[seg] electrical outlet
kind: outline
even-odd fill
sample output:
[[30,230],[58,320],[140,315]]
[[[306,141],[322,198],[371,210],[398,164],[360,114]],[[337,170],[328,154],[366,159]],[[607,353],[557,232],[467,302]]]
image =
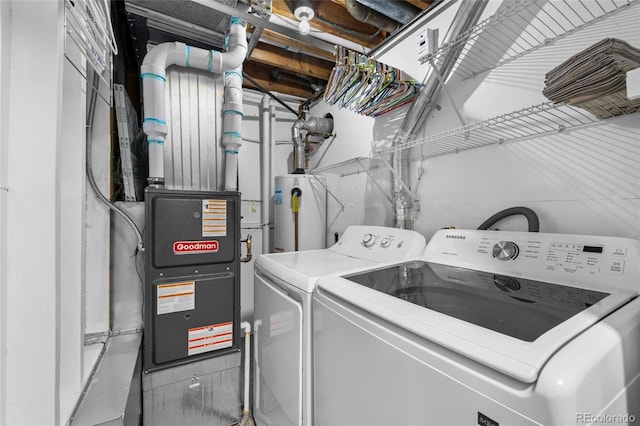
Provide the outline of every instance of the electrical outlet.
[[438,29],[426,29],[417,35],[417,41],[418,59],[422,60],[429,55],[433,55],[436,51],[438,46]]

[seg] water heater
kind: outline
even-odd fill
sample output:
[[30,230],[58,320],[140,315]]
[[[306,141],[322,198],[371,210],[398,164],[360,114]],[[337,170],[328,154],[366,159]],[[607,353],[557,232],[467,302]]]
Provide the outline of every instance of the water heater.
[[300,174],[292,174],[275,177],[274,210],[275,234],[274,247],[276,252],[317,249],[326,248],[326,238],[327,194],[324,178],[312,175]]

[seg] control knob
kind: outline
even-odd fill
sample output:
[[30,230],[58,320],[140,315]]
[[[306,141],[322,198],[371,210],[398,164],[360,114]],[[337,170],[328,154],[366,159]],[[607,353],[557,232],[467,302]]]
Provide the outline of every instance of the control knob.
[[362,242],[365,247],[371,247],[375,244],[376,240],[376,239],[375,235],[369,233],[364,235]]
[[499,241],[493,248],[493,256],[499,260],[503,261],[512,260],[518,256],[519,252],[519,247],[514,242],[506,241]]
[[386,248],[390,246],[391,244],[391,239],[387,237],[386,237],[381,240],[380,245],[382,248]]

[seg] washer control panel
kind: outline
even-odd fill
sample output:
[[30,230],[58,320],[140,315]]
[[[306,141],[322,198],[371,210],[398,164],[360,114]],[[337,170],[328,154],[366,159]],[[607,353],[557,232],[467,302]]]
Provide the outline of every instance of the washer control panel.
[[428,261],[432,262],[483,270],[502,274],[594,286],[607,286],[627,289],[640,293],[640,241],[626,238],[561,234],[497,231],[461,230],[448,229],[437,232],[430,241],[425,252]]
[[420,234],[414,231],[386,227],[374,226],[350,226],[344,233],[337,243],[328,249],[350,256],[378,261],[392,261],[402,259],[409,257],[417,257],[423,254],[426,243],[425,238]]

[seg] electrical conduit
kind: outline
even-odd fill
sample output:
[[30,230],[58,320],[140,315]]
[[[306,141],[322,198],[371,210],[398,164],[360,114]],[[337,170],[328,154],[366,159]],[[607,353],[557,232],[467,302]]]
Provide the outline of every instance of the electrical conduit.
[[100,79],[100,77],[94,70],[93,77],[93,81],[90,92],[86,123],[86,175],[90,186],[98,200],[99,200],[117,214],[121,216],[136,234],[137,242],[137,251],[144,251],[144,246],[142,233],[132,218],[128,214],[113,203],[102,193],[97,184],[93,172],[93,156],[92,154],[93,140],[92,136],[93,132],[93,124],[95,113],[96,103]]
[[[144,101],[144,111],[143,130],[147,136],[149,147],[149,184],[160,187],[164,186],[164,168],[163,147],[167,132],[165,100],[166,68],[173,65],[195,68],[218,74],[228,71],[235,70],[241,65],[245,58],[247,47],[245,22],[236,17],[232,17],[228,43],[228,50],[222,53],[214,50],[206,50],[189,46],[179,42],[172,42],[160,44],[147,53],[141,67],[141,76],[143,85]],[[230,149],[236,148],[240,145],[234,145]],[[224,129],[229,132],[234,129]]]

